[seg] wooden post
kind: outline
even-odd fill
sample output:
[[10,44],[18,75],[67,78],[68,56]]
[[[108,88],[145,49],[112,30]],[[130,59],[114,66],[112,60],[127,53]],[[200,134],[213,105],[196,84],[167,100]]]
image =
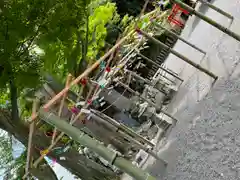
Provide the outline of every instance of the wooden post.
[[78,142],[82,145],[92,150],[100,156],[102,157],[113,165],[117,167],[131,176],[135,179],[138,180],[156,180],[155,178],[150,175],[150,174],[139,168],[135,166],[129,161],[125,159],[119,155],[115,152],[107,148],[99,142],[93,139],[84,133],[79,130],[75,127],[72,126],[66,122],[62,120],[57,116],[51,113],[45,111],[41,109],[39,112],[39,116],[46,122],[54,126],[58,129],[65,133],[69,136],[74,140]]
[[199,1],[203,4],[207,5],[207,6],[221,14],[225,16],[230,19],[231,19],[232,22],[234,18],[231,14],[230,14],[217,7],[210,3],[205,0],[197,0]]
[[171,53],[178,57],[184,61],[191,65],[197,69],[203,72],[213,78],[214,80],[218,79],[218,76],[217,76],[208,70],[204,68],[200,65],[192,61],[188,58],[176,51],[170,47],[166,45],[160,41],[149,35],[145,32],[139,29],[136,30],[150,40],[167,50]]
[[152,21],[154,25],[158,28],[162,29],[166,31],[170,34],[174,36],[183,42],[187,44],[197,50],[205,55],[206,55],[206,52],[203,50],[199,48],[195,45],[182,38],[182,37],[178,35],[172,31],[155,22],[153,21]]
[[240,41],[240,35],[221,25],[212,19],[199,12],[198,12],[194,9],[184,3],[179,0],[171,0],[172,2],[177,4],[181,7],[187,10],[191,14],[195,15],[201,19],[215,27],[221,31],[227,34],[238,41]]
[[[29,129],[28,147],[27,152],[27,157],[25,169],[25,173],[27,174],[29,173],[29,169],[31,165],[32,157],[32,141],[34,133],[35,126],[35,122],[33,123],[31,123]],[[39,105],[40,101],[37,97],[33,102],[32,112],[32,116],[35,116],[35,114]]]
[[[58,112],[58,116],[61,117],[62,111],[64,106],[65,100],[67,96],[67,93],[65,93],[62,98],[59,108]],[[67,77],[66,82],[66,83],[65,87],[69,86],[70,82],[71,82],[72,76],[70,73]],[[54,143],[55,138],[57,133],[57,129],[55,127],[54,129],[51,143]]]
[[172,119],[176,122],[177,122],[177,119],[165,111],[159,108],[159,106],[154,103],[150,100],[147,99],[143,97],[137,92],[132,89],[128,86],[120,81],[118,81],[119,84],[134,94],[143,100],[151,105],[156,108],[157,112],[159,109],[160,111],[161,112]]

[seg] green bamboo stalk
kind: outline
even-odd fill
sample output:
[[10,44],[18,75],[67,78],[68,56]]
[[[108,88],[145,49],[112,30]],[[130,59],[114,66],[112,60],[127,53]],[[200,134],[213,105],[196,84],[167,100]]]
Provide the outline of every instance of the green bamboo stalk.
[[91,111],[92,113],[97,115],[103,118],[107,121],[113,125],[127,134],[139,140],[139,141],[151,146],[152,147],[156,146],[151,142],[143,137],[136,133],[131,129],[123,124],[116,121],[110,117],[106,115],[105,114],[95,110],[91,109]]
[[87,135],[85,134],[75,127],[72,126],[52,113],[47,112],[42,109],[40,109],[39,114],[40,118],[44,120],[46,122],[54,126],[58,129],[62,131],[69,136],[74,140],[78,142],[82,145],[92,150],[100,156],[102,157],[113,165],[117,167],[131,176],[137,180],[157,180],[148,173],[139,168],[134,165],[129,161],[120,156],[115,152],[107,148],[99,142],[93,139]]
[[160,107],[154,103],[150,100],[143,97],[137,92],[132,89],[127,85],[123,83],[120,81],[118,81],[119,84],[134,94],[143,100],[151,105],[156,108],[156,111],[160,111],[161,112],[175,121],[174,123],[178,121],[177,119],[165,111],[160,108],[162,107]]
[[198,12],[194,9],[184,3],[179,0],[171,0],[172,2],[177,4],[181,7],[185,9],[191,14],[195,15],[201,19],[215,27],[221,31],[227,34],[231,37],[237,40],[238,41],[240,41],[240,35],[221,25],[212,19],[199,12]]
[[217,7],[210,3],[205,0],[197,0],[199,1],[203,4],[207,5],[207,6],[221,14],[232,20],[235,18],[230,14]]
[[205,55],[206,55],[206,52],[203,50],[199,48],[195,45],[182,38],[182,37],[178,35],[172,31],[155,22],[153,20],[153,23],[157,28],[162,29],[166,31],[170,34],[174,36],[183,42],[187,44],[197,50]]
[[200,65],[190,60],[190,59],[176,51],[170,47],[166,45],[160,41],[151,36],[145,32],[139,29],[137,31],[143,35],[150,40],[162,47],[169,51],[169,52],[173,54],[181,59],[194,67],[203,72],[211,77],[216,81],[217,78],[218,80],[218,76],[217,76],[208,70],[204,68]]

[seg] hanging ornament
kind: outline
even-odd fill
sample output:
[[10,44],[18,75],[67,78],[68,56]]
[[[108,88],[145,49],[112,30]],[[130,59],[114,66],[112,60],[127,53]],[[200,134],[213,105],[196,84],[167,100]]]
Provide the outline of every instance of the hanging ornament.
[[64,157],[60,157],[60,160],[66,160],[66,158]]
[[81,102],[77,102],[75,105],[76,107],[80,109],[84,106],[85,102],[86,101],[79,101]]
[[87,79],[86,78],[82,78],[80,81],[81,85],[85,86],[87,83]]
[[77,114],[78,114],[80,110],[76,107],[72,107],[71,110],[72,113]]
[[100,103],[95,99],[94,101],[93,99],[93,105],[96,106]]
[[56,158],[52,159],[52,166],[54,166],[56,164],[57,160],[55,159]]
[[45,156],[46,155],[49,153],[49,150],[47,149],[45,150],[40,151],[40,154]]
[[53,131],[48,131],[44,133],[46,134],[45,135],[48,137],[52,137],[53,135]]
[[112,69],[108,66],[108,68],[107,66],[105,70],[107,71],[105,72],[110,72],[111,70]]
[[70,103],[69,105],[68,103],[68,109],[72,109],[70,108],[74,107],[74,105]]
[[54,166],[56,163],[57,162],[56,159],[52,159],[48,157],[45,157],[45,159],[50,166]]
[[92,101],[91,99],[88,99],[87,102],[89,105],[93,102]]
[[101,70],[105,69],[106,64],[105,61],[101,61],[100,64],[100,68]]
[[138,34],[142,35],[140,28],[137,27],[135,30]]

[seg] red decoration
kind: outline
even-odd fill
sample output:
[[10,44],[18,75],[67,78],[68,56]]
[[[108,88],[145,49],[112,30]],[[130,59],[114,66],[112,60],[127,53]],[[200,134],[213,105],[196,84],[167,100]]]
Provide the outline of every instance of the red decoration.
[[72,107],[71,109],[72,113],[77,114],[79,113],[79,109],[75,107]]
[[142,34],[140,28],[137,27],[135,30],[138,34]]
[[179,26],[179,27],[183,27],[184,25],[181,21],[176,18],[176,15],[180,12],[181,14],[181,12],[187,15],[190,13],[186,10],[180,7],[179,5],[175,4],[173,5],[175,6],[173,6],[171,14],[168,16],[168,21],[171,23],[173,23]]
[[90,99],[86,101],[88,102],[86,103],[91,104],[92,102],[92,100]]
[[86,78],[82,78],[80,81],[80,82],[84,87],[87,83],[87,79]]
[[110,72],[111,70],[111,68],[110,67],[106,67],[106,72]]
[[48,137],[52,137],[53,136],[53,132],[51,131],[49,131],[44,134]]

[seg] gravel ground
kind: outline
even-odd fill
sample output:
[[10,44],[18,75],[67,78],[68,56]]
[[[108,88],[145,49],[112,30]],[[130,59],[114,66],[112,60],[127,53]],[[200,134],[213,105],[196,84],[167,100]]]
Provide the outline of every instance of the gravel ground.
[[[167,58],[167,67],[181,74],[181,76],[185,81],[172,104],[169,106],[168,111],[176,116],[179,121],[168,138],[168,143],[165,148],[160,148],[158,154],[165,160],[169,162],[167,170],[161,168],[161,163],[152,161],[147,166],[148,171],[158,179],[175,180],[236,180],[240,179],[240,138],[238,138],[240,131],[240,124],[238,112],[240,104],[240,82],[238,75],[240,71],[239,61],[240,55],[240,43],[211,26],[195,17],[191,17],[187,24],[182,36],[207,52],[206,58],[200,53],[188,47],[181,42],[177,42],[175,49],[206,68],[212,71],[219,76],[219,80],[216,84],[212,85],[213,80],[203,73],[198,71],[181,60],[172,55]],[[212,3],[217,6],[233,15],[235,19],[231,29],[240,35],[240,0],[213,0]],[[199,6],[199,11],[219,22],[227,27],[230,23],[226,18],[204,6]]]
[[176,164],[171,167],[169,167],[166,179],[171,180],[196,180],[194,179],[203,180],[211,179],[209,180],[236,180],[240,179],[240,131],[240,117],[239,113],[240,103],[240,80],[238,79],[220,81],[202,101],[194,107],[186,107],[181,113],[181,121],[173,131],[171,138],[176,138],[175,141],[176,153],[179,154]]

